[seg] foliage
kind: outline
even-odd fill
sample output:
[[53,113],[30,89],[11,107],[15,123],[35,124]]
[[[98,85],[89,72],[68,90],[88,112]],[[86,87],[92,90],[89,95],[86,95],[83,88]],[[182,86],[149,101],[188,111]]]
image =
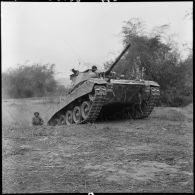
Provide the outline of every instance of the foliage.
[[[144,67],[145,71],[145,80],[152,80],[158,82],[160,86],[161,92],[161,97],[160,101],[161,105],[178,106],[185,105],[192,102],[193,82],[192,69],[193,59],[191,54],[186,60],[182,60],[180,54],[178,50],[177,45],[173,40],[166,32],[170,25],[164,25],[156,27],[150,33],[146,33],[144,27],[145,23],[137,18],[134,18],[125,23],[122,29],[123,39],[123,44],[125,45],[131,41],[131,46],[124,57],[119,61],[117,66],[113,69],[119,74],[124,74],[126,79],[133,79],[132,75],[133,69],[135,62],[136,57],[139,56],[141,63],[141,67]],[[105,68],[108,68],[111,62],[105,62]]]
[[48,64],[42,65],[38,64],[34,64],[30,66],[18,65],[18,67],[14,69],[9,69],[6,73],[2,73],[2,91],[3,97],[19,98],[38,97],[44,96],[55,91],[57,85],[55,80],[54,77],[54,69],[55,65],[53,64]]

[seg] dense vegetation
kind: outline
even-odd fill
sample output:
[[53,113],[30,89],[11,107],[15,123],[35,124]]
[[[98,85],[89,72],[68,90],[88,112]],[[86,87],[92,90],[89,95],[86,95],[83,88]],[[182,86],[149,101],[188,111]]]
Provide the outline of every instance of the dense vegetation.
[[[175,43],[171,37],[166,36],[166,29],[170,26],[164,25],[154,28],[151,33],[144,33],[144,23],[138,19],[132,19],[124,24],[122,31],[123,36],[123,40],[124,46],[131,41],[132,45],[124,57],[120,60],[118,64],[114,69],[117,73],[125,75],[125,78],[132,79],[133,66],[135,62],[136,57],[139,56],[140,57],[141,67],[145,67],[145,74],[144,79],[156,81],[160,84],[161,93],[160,102],[161,105],[174,106],[181,106],[186,105],[192,101],[193,85],[193,62],[192,51],[187,58],[188,59],[182,60],[182,59]],[[110,62],[105,63],[105,67],[107,67],[112,63]]]
[[30,66],[19,65],[16,69],[10,69],[5,73],[2,74],[2,92],[3,98],[22,98],[37,97],[48,96],[48,95],[57,93],[62,91],[63,86],[59,86],[54,78],[54,69],[55,65],[53,64],[48,64],[44,65],[40,64],[34,64]]
[[[191,47],[188,57],[184,60],[182,59],[179,51],[177,45],[170,36],[167,35],[166,31],[169,27],[169,25],[164,25],[156,27],[149,33],[145,33],[144,22],[136,18],[133,18],[125,23],[122,29],[123,43],[125,45],[131,41],[132,45],[125,55],[114,69],[119,74],[124,74],[126,79],[132,79],[133,66],[138,55],[140,59],[140,66],[145,68],[144,79],[156,81],[160,84],[161,93],[160,100],[160,105],[175,106],[183,106],[193,101],[193,59]],[[59,86],[54,78],[54,64],[48,64],[44,65],[40,64],[35,64],[30,66],[19,65],[16,69],[9,69],[6,73],[2,73],[2,92],[3,98],[19,98],[38,97],[52,95],[60,95],[68,90],[63,86]],[[112,62],[106,62],[104,65],[106,69],[109,67]]]

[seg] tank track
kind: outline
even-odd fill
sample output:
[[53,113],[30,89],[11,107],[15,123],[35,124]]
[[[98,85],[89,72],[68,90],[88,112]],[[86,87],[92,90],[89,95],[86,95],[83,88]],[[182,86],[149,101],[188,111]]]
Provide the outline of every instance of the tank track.
[[[91,106],[87,119],[81,121],[76,124],[94,123],[97,119],[101,121],[110,120],[127,119],[131,118],[136,119],[140,119],[147,118],[150,114],[158,102],[160,96],[160,92],[159,87],[151,87],[150,90],[150,95],[148,99],[142,103],[142,108],[140,113],[139,109],[136,109],[136,114],[134,109],[126,110],[121,110],[118,114],[114,112],[115,113],[102,113],[101,110],[107,99],[106,96],[106,87],[104,86],[100,86],[96,85],[94,89],[95,91],[92,102]],[[137,106],[139,105],[134,105]]]
[[[126,111],[121,111],[118,115],[117,119],[127,119],[131,118],[136,119],[141,119],[146,118],[150,115],[152,111],[159,101],[160,93],[159,87],[151,87],[150,91],[150,95],[147,101],[144,102],[144,107],[142,108],[142,112],[139,112],[135,114],[137,115],[133,115],[132,110]],[[102,91],[102,87],[98,86],[97,87],[95,90],[95,97],[91,108],[89,114],[88,118],[85,120],[80,122],[80,124],[85,124],[83,123],[91,122],[91,123],[97,120],[97,119],[104,120],[115,120],[116,118],[116,113],[113,113],[112,117],[109,113],[109,118],[107,119],[106,117],[108,116],[100,116],[101,109],[103,105],[106,100],[106,94]],[[105,90],[106,90],[105,86],[104,89]]]
[[101,109],[103,105],[106,100],[106,87],[102,86],[95,86],[95,92],[94,99],[91,106],[88,116],[88,118],[80,122],[79,124],[83,124],[89,122],[91,123],[95,121],[98,117],[100,113]]
[[140,119],[145,118],[149,116],[153,109],[157,104],[159,100],[160,94],[160,92],[159,87],[151,87],[150,92],[150,98],[149,96],[148,100],[143,103],[145,105],[142,105],[142,112],[139,112],[135,115],[131,117],[135,119]]

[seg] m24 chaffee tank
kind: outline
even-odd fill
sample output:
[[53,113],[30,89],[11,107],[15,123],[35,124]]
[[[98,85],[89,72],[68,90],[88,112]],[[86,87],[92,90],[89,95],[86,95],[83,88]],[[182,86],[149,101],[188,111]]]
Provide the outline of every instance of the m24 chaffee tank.
[[127,118],[140,119],[148,117],[152,111],[158,100],[160,95],[159,84],[153,81],[139,80],[127,80],[121,77],[118,79],[112,70],[117,63],[124,54],[129,48],[130,44],[129,43],[106,72],[100,72],[96,71],[96,66],[83,72],[80,72],[73,69],[72,70],[74,74],[70,75],[70,79],[72,80],[72,87],[69,92],[67,96],[63,98],[60,105],[55,108],[51,117],[48,122],[48,125],[62,125],[81,124],[89,122],[93,122],[99,119],[104,119],[102,120],[118,118],[117,119],[123,118]]

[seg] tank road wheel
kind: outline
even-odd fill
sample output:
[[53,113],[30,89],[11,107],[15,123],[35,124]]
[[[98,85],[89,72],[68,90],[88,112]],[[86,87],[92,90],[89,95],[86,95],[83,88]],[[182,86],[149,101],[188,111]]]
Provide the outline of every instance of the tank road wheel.
[[73,120],[77,125],[81,120],[81,108],[79,106],[75,106],[77,107],[74,107],[72,115],[73,115]]
[[71,125],[73,122],[73,115],[71,110],[69,110],[66,112],[65,119],[67,125]]
[[87,119],[89,111],[90,111],[91,103],[88,101],[84,101],[81,106],[81,113],[82,117],[84,120]]
[[60,125],[65,125],[66,123],[66,116],[64,115],[60,115],[59,121]]

